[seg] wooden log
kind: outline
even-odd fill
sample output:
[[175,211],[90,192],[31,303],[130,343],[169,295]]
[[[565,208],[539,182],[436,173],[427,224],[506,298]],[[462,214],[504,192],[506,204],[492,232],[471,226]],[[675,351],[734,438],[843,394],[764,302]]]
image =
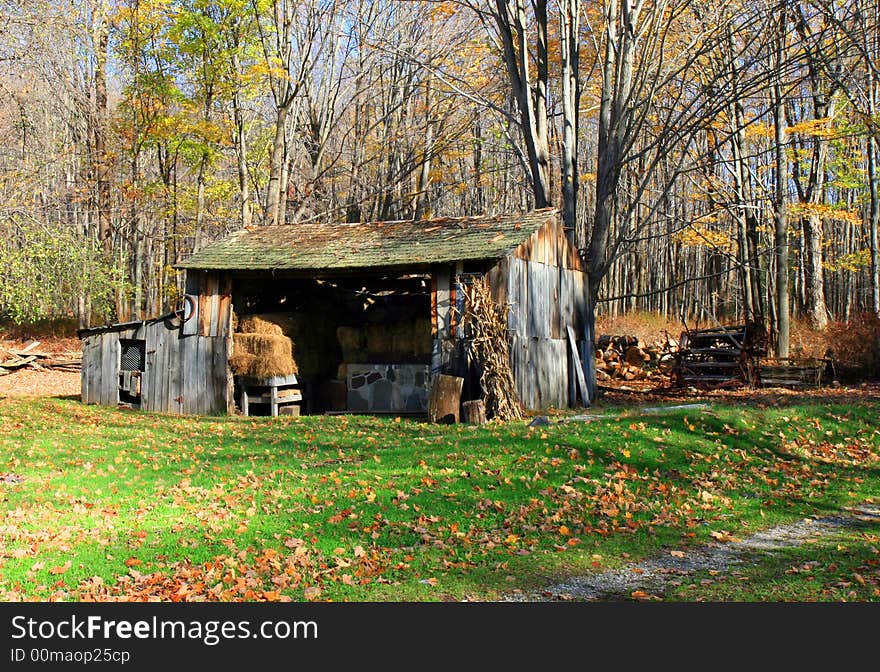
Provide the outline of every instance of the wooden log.
[[16,360],[9,360],[0,364],[0,368],[9,369],[14,369],[21,368],[35,361],[37,357],[33,355],[29,355],[31,356],[21,357]]
[[429,421],[436,423],[443,423],[447,424],[458,423],[460,419],[459,409],[460,405],[460,400],[464,379],[461,377],[438,374],[433,377],[429,398]]
[[480,425],[486,423],[486,413],[485,402],[480,399],[476,400],[468,401],[462,404],[464,410],[465,422],[472,424],[476,424]]

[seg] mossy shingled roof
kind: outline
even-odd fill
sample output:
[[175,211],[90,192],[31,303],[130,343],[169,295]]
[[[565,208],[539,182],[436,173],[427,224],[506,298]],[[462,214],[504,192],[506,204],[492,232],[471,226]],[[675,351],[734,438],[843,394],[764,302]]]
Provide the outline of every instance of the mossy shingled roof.
[[220,270],[283,270],[308,271],[387,267],[401,267],[461,261],[502,258],[528,239],[541,226],[557,217],[557,210],[545,209],[522,215],[512,215],[381,222],[362,224],[334,224],[306,223],[286,225],[249,227],[208,245],[177,265],[181,268]]

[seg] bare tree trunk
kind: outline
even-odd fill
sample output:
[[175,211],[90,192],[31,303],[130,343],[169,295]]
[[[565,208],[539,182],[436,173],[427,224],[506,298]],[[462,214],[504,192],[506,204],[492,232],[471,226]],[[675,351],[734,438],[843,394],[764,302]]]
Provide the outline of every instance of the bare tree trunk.
[[483,141],[481,124],[478,118],[474,123],[473,130],[474,135],[473,156],[474,186],[475,188],[475,205],[473,214],[480,214],[484,213],[486,209],[483,183],[482,162]]
[[244,124],[243,113],[239,103],[235,107],[234,113],[236,129],[237,171],[240,201],[240,218],[242,227],[249,227],[252,223],[253,216],[250,189],[250,183],[247,164],[247,145]]
[[563,222],[577,248],[582,249],[586,247],[587,236],[584,227],[578,225],[577,212],[578,173],[577,154],[579,103],[579,0],[562,0],[560,33],[561,37],[562,66],[563,135],[562,180]]
[[270,156],[270,172],[267,189],[264,213],[264,223],[268,225],[275,225],[283,223],[282,202],[283,179],[287,162],[286,123],[289,111],[289,105],[282,105],[277,108],[274,134]]
[[529,23],[527,19],[523,0],[513,0],[514,6],[510,7],[510,0],[496,0],[496,12],[494,16],[502,40],[504,61],[507,69],[513,93],[520,115],[520,122],[530,170],[535,208],[543,208],[549,204],[549,149],[547,131],[547,0],[534,0],[535,28],[538,34],[536,53],[537,79],[533,96],[530,76],[529,46],[526,40]]
[[774,122],[775,178],[774,209],[774,237],[776,268],[776,353],[779,358],[789,357],[790,329],[789,268],[788,217],[788,159],[786,152],[785,102],[783,95],[780,67],[784,61],[787,21],[786,5],[783,3],[778,22],[775,53],[775,65],[776,71],[771,89]]
[[418,176],[416,192],[416,205],[414,212],[414,219],[423,219],[430,210],[430,176],[432,156],[434,150],[434,124],[432,118],[433,111],[432,106],[432,100],[433,94],[432,89],[433,77],[429,74],[426,79],[425,86],[425,139],[420,170]]
[[[880,248],[880,239],[878,239],[878,228],[880,228],[880,195],[878,195],[878,178],[877,155],[878,143],[875,135],[872,131],[867,138],[867,154],[868,178],[870,201],[869,223],[870,271],[871,309],[880,318]],[[872,91],[870,98],[872,117],[875,113],[874,109],[874,92]]]
[[106,257],[111,258],[113,249],[113,232],[111,215],[110,176],[109,158],[106,145],[108,128],[107,69],[108,36],[109,30],[102,6],[96,18],[97,25],[93,28],[96,32],[95,47],[96,64],[94,77],[95,95],[94,158],[97,195],[98,237]]
[[[631,76],[633,53],[631,49],[617,53],[621,48],[618,39],[622,31],[618,30],[619,14],[619,0],[609,0],[606,6],[606,35],[602,68],[602,88],[598,124],[598,144],[595,210],[587,255],[587,259],[591,290],[595,302],[601,280],[607,270],[606,254],[620,175],[620,151],[617,134],[618,111],[623,112],[622,105],[618,104],[619,99],[628,99],[631,80],[625,76],[628,71]],[[620,60],[629,57],[628,65]]]

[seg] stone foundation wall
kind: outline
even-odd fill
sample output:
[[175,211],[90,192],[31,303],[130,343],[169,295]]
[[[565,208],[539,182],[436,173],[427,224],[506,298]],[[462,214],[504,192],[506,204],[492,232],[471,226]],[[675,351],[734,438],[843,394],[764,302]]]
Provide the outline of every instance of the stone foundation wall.
[[347,410],[353,412],[427,412],[428,404],[428,388],[430,368],[427,364],[356,364],[347,364],[346,382],[347,386]]

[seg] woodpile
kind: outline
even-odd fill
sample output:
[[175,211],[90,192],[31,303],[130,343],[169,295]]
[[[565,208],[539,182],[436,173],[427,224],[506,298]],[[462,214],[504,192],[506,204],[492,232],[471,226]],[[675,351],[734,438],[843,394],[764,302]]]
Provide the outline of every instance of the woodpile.
[[485,408],[487,416],[504,421],[522,419],[523,413],[517,394],[511,366],[507,317],[510,307],[495,303],[486,280],[479,280],[462,285],[465,301],[463,324],[467,334],[471,356],[481,370],[481,385],[484,395]]
[[37,351],[41,341],[29,341],[26,345],[20,348],[0,348],[0,375],[5,375],[20,369],[65,371],[76,372],[81,370],[82,352],[49,353]]
[[600,335],[595,352],[596,360],[596,377],[598,382],[617,381],[645,381],[666,382],[671,368],[672,354],[677,346],[674,340],[667,338],[648,344],[634,336],[626,335]]

